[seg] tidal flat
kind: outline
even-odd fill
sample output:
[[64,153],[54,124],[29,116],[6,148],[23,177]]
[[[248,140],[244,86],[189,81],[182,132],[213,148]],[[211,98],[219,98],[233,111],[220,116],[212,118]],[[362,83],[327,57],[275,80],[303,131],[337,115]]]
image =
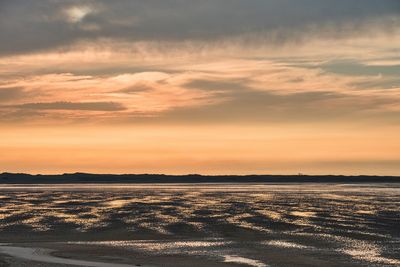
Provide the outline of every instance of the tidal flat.
[[0,266],[159,266],[345,266],[400,266],[400,183],[345,184],[230,184],[138,184],[0,185]]

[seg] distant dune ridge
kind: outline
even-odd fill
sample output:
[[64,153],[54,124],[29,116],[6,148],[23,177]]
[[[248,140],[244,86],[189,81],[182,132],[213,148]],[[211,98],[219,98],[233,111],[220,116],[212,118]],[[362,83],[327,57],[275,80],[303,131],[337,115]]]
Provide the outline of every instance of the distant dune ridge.
[[79,173],[68,173],[57,175],[34,175],[22,173],[2,173],[0,176],[0,183],[5,184],[33,184],[42,183],[46,184],[69,183],[400,183],[400,176],[369,176],[365,175],[355,176],[333,175],[243,175],[201,175],[197,174],[181,175],[147,174],[101,174]]

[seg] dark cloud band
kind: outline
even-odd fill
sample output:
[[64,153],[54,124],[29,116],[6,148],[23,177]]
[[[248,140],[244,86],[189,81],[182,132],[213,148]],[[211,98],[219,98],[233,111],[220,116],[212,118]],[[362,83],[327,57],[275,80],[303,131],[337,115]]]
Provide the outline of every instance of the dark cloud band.
[[[328,0],[209,0],[202,1],[170,0],[129,1],[125,0],[111,1],[56,1],[2,0],[0,4],[0,37],[1,41],[0,54],[24,53],[30,51],[48,49],[73,43],[80,40],[94,40],[98,38],[125,39],[132,41],[150,40],[155,41],[209,40],[250,33],[264,32],[276,41],[283,42],[297,39],[301,36],[307,35],[308,30],[318,34],[357,34],[361,29],[374,29],[374,31],[386,31],[388,27],[397,28],[398,24],[389,19],[390,23],[384,23],[384,17],[397,17],[400,13],[400,0],[348,0],[344,1]],[[334,29],[327,33],[317,28],[328,26]]]

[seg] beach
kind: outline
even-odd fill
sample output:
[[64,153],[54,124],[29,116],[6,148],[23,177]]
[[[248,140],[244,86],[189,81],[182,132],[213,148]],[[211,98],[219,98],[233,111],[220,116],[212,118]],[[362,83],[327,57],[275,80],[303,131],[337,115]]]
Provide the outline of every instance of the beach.
[[41,185],[0,185],[0,266],[107,266],[114,267],[137,266],[251,266],[259,267],[272,266],[398,266],[400,261],[400,184],[368,184],[142,184]]

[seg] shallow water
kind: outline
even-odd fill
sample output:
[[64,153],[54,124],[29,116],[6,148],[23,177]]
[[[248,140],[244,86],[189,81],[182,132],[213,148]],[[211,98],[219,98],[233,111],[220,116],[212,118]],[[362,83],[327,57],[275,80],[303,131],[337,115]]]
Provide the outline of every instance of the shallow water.
[[[0,252],[8,255],[22,259],[40,262],[55,264],[67,264],[73,266],[98,267],[132,267],[132,264],[127,264],[109,263],[80,260],[61,258],[50,255],[51,250],[36,248],[18,247],[8,246],[4,246],[0,245]],[[147,267],[142,265],[141,265],[143,267]]]
[[[368,266],[400,266],[400,184],[386,184],[339,185],[335,184],[257,184],[147,185],[121,185],[70,185],[0,186],[0,242],[7,242],[17,230],[21,241],[41,240],[45,237],[52,241],[59,239],[71,243],[111,246],[150,254],[165,255],[185,254],[208,257],[221,262],[234,262],[252,266],[290,266],[290,256],[282,259],[283,255],[295,255],[307,262],[313,261],[317,264],[336,262],[338,266],[353,265]],[[29,233],[29,240],[24,240],[24,233]]]

